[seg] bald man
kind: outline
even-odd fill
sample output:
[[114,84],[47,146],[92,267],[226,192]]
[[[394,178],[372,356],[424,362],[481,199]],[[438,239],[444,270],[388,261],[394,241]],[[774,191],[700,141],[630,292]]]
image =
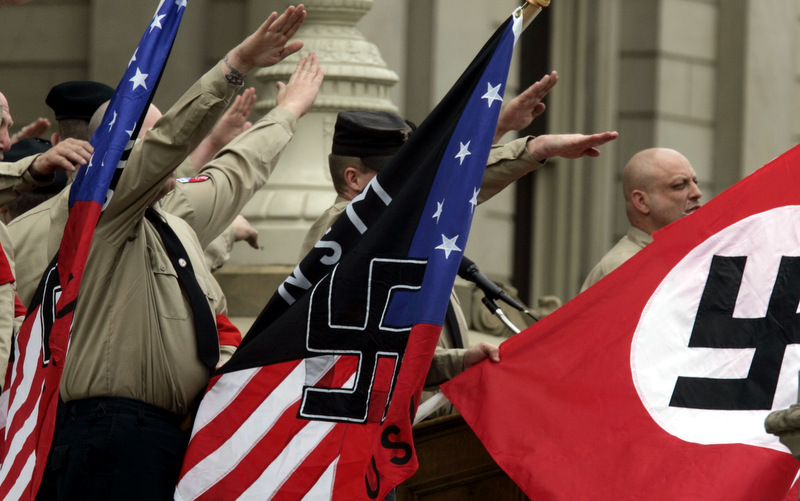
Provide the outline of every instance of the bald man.
[[588,275],[581,289],[585,290],[625,262],[652,241],[652,233],[699,208],[702,194],[698,186],[697,176],[688,159],[675,150],[664,148],[651,148],[639,152],[630,159],[623,172],[623,190],[626,206],[626,214],[631,225],[627,233],[600,261]]

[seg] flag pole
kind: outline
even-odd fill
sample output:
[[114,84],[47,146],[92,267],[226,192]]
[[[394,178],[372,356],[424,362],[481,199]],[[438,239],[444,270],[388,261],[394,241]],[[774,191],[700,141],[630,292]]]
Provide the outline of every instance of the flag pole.
[[532,20],[541,12],[542,8],[546,7],[550,5],[550,0],[525,0],[525,3],[515,11],[514,16],[516,17],[523,16],[523,22],[522,29],[525,30]]
[[[542,8],[550,5],[550,0],[525,0],[525,3],[514,11],[513,16],[516,17],[522,16],[522,30],[524,31],[537,15],[541,12]],[[419,405],[413,422],[414,426],[432,414],[441,407],[449,403],[449,399],[440,391]],[[520,331],[504,314],[500,308],[491,300],[486,297],[482,299],[491,312],[497,315],[506,326],[516,334]]]

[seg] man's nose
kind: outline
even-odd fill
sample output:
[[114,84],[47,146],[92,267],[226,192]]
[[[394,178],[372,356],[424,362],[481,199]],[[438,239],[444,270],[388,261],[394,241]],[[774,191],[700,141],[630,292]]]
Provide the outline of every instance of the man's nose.
[[692,183],[692,192],[690,196],[691,200],[699,200],[702,196],[702,192],[699,187],[696,183]]

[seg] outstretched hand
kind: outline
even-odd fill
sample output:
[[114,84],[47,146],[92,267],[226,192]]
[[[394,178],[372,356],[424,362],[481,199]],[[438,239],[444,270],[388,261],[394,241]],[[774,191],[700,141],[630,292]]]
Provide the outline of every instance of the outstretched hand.
[[466,351],[463,363],[463,366],[465,370],[470,368],[487,358],[488,358],[493,362],[500,362],[499,348],[487,342],[483,342],[471,347]]
[[233,103],[225,112],[215,125],[211,132],[197,147],[188,157],[198,173],[219,151],[240,134],[253,126],[247,119],[254,106],[256,99],[255,89],[251,87],[245,90],[241,95],[237,95]]
[[258,231],[250,224],[248,220],[241,215],[237,215],[233,222],[231,223],[234,228],[234,242],[245,241],[253,248],[256,249],[260,248],[258,241]]
[[14,144],[23,139],[34,137],[41,137],[51,126],[51,122],[46,118],[41,117],[33,122],[23,127],[15,134],[11,138],[11,143]]
[[248,118],[256,102],[257,97],[255,92],[255,88],[251,87],[244,91],[241,95],[237,95],[234,101],[215,125],[210,134],[217,143],[222,147],[226,145],[241,133],[249,129],[252,125]]
[[74,172],[79,166],[84,165],[90,160],[93,150],[93,148],[89,142],[72,138],[68,138],[60,142],[44,153],[38,156],[33,162],[30,167],[31,173],[35,178],[47,177],[56,171]]
[[596,157],[601,154],[597,147],[617,138],[619,134],[615,132],[605,132],[591,135],[575,134],[564,134],[542,135],[529,140],[527,144],[528,152],[540,163],[549,158],[560,157],[571,159],[579,158],[585,156]]
[[545,111],[546,107],[542,101],[549,91],[554,87],[558,80],[557,72],[553,71],[543,77],[507,103],[503,104],[500,112],[493,143],[497,143],[507,132],[521,130],[528,126],[534,119]]
[[319,59],[316,53],[312,52],[301,58],[287,84],[278,81],[277,85],[279,90],[276,99],[277,107],[285,108],[292,112],[296,119],[301,118],[312,106],[317,96],[324,77],[324,69],[319,66]]
[[230,51],[226,57],[227,64],[234,70],[243,76],[256,67],[266,67],[274,65],[280,62],[303,47],[303,41],[288,42],[302,24],[306,16],[305,7],[301,4],[296,7],[292,6],[288,7],[284,13],[279,16],[274,11],[257,30],[236,47]]

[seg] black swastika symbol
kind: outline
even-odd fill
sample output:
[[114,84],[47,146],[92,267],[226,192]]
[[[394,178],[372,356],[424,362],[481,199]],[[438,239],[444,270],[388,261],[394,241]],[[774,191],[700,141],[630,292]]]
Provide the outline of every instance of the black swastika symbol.
[[721,410],[771,410],[785,351],[787,345],[800,343],[800,320],[797,311],[800,300],[800,257],[782,257],[766,314],[764,318],[734,318],[733,313],[747,257],[733,257],[713,256],[706,285],[701,298],[688,347],[727,349],[755,349],[747,378],[735,379],[723,379],[696,377],[678,377],[669,406],[687,408]]
[[[401,290],[412,292],[418,290],[422,282],[426,266],[425,261],[373,259],[369,267],[369,277],[364,276],[369,285],[354,283],[336,279],[323,281],[313,292],[310,306],[308,344],[310,349],[318,353],[340,354],[358,357],[358,366],[353,389],[306,387],[300,413],[301,417],[325,420],[352,422],[365,422],[376,385],[388,387],[385,404],[387,408],[412,325],[395,326],[388,325],[385,315],[395,293]],[[394,365],[394,374],[391,381],[376,381],[377,366],[382,359]]]

